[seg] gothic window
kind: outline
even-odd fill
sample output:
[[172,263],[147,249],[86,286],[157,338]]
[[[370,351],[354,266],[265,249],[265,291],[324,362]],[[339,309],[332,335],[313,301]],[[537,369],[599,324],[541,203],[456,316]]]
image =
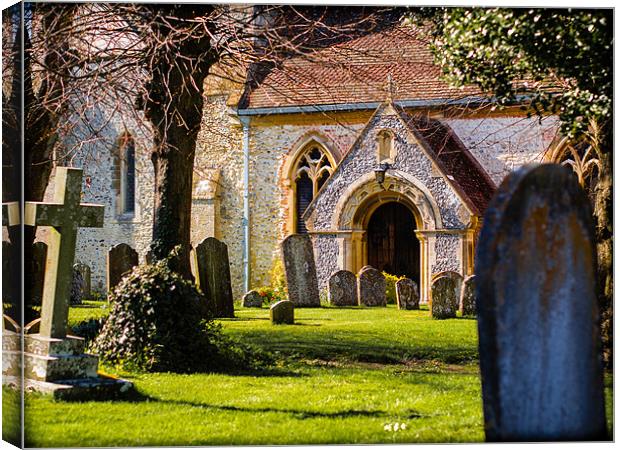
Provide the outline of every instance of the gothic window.
[[311,144],[303,151],[298,159],[293,171],[295,191],[295,219],[297,233],[308,233],[305,224],[302,218],[304,212],[333,171],[332,164],[326,152],[316,144]]
[[377,135],[377,150],[378,162],[380,163],[388,161],[393,162],[394,158],[394,136],[392,132],[388,130],[381,130]]
[[135,212],[135,177],[136,173],[135,162],[135,142],[129,134],[124,134],[119,141],[117,148],[117,153],[114,159],[114,168],[113,185],[116,195],[116,211],[118,216],[133,216]]

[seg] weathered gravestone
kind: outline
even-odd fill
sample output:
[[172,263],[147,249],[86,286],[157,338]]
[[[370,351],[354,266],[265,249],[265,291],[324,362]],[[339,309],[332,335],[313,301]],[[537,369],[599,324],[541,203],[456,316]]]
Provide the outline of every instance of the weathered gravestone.
[[506,178],[486,211],[476,255],[476,282],[480,359],[486,435],[487,441],[547,441],[607,439],[603,389],[602,359],[596,289],[595,245],[591,206],[572,171],[557,165],[525,166]]
[[81,272],[74,266],[73,271],[71,284],[70,291],[70,305],[77,305],[81,304],[84,297],[84,280]]
[[458,308],[459,296],[459,278],[448,275],[444,275],[436,278],[431,285],[431,293],[429,309],[430,309],[432,318],[441,319],[453,318],[456,317],[456,312]]
[[463,281],[463,276],[459,273],[455,271],[444,271],[436,273],[432,276],[431,284],[440,277],[450,277],[454,279],[456,284],[455,285],[455,290],[457,301],[460,297],[461,289]]
[[475,275],[470,275],[464,279],[462,284],[460,296],[459,306],[459,310],[462,316],[473,316],[476,314],[476,310]]
[[272,324],[294,324],[294,306],[292,302],[287,300],[277,302],[270,307],[270,320]]
[[39,333],[24,335],[25,388],[54,393],[57,397],[113,395],[126,390],[129,384],[123,380],[104,378],[97,376],[98,357],[84,353],[84,342],[82,338],[67,335],[67,327],[70,290],[78,227],[103,227],[103,205],[80,204],[82,169],[60,167],[56,169],[54,203],[25,202],[25,226],[49,226],[48,250]]
[[382,273],[376,269],[370,266],[364,268],[359,272],[358,279],[358,296],[360,305],[369,306],[386,306],[387,302],[386,297],[386,280]]
[[316,307],[320,306],[320,300],[314,255],[312,243],[310,237],[306,234],[292,234],[282,241],[281,246],[282,257],[284,265],[289,299],[296,307],[303,306]]
[[256,307],[261,308],[263,303],[263,298],[256,290],[251,290],[245,294],[242,299],[242,307]]
[[332,274],[328,281],[328,295],[329,303],[336,306],[358,306],[357,291],[357,280],[355,274],[346,270],[339,270]]
[[74,269],[78,271],[82,275],[83,285],[82,293],[84,298],[90,298],[92,293],[91,288],[91,270],[89,266],[85,264],[81,263],[74,264]]
[[404,278],[405,279],[398,280],[395,285],[396,289],[396,294],[398,309],[407,310],[415,310],[419,309],[419,300],[420,302],[418,286],[412,279]]
[[231,284],[229,261],[227,245],[213,237],[208,237],[195,247],[194,253],[196,272],[196,284],[200,288],[207,298],[208,303],[214,312],[216,317],[234,317],[234,308]]
[[32,270],[31,275],[32,291],[31,289],[32,297],[29,303],[35,305],[40,305],[42,301],[44,280],[45,276],[45,266],[47,258],[48,247],[45,242],[38,241],[33,244],[32,253]]
[[132,247],[125,243],[121,243],[109,248],[107,256],[107,291],[112,292],[120,282],[124,275],[132,270],[139,262],[138,254]]

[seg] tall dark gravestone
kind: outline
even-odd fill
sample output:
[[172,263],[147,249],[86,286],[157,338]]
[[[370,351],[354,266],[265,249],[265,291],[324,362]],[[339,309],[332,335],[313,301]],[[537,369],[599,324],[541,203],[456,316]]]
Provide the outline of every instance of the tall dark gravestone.
[[486,435],[487,441],[550,441],[607,439],[605,415],[599,317],[596,295],[596,253],[591,205],[572,172],[562,166],[549,164],[523,167],[505,179],[485,214],[476,256],[476,294],[478,317],[480,359]]
[[138,254],[132,247],[125,243],[120,243],[110,248],[107,257],[107,291],[112,292],[122,279],[123,275],[132,270],[134,266],[137,266],[139,262]]
[[205,295],[210,306],[214,311],[216,317],[226,317],[230,318],[234,317],[234,309],[228,252],[227,245],[213,237],[205,238],[194,250],[196,271],[196,283]]
[[306,234],[293,234],[284,239],[281,244],[282,257],[284,265],[288,291],[289,299],[295,307],[320,307],[320,301],[315,261],[312,243],[310,237]]
[[45,242],[38,241],[33,244],[32,255],[32,265],[31,278],[32,288],[31,292],[32,298],[27,303],[34,305],[42,305],[43,289],[45,274],[45,267],[47,258],[48,246]]

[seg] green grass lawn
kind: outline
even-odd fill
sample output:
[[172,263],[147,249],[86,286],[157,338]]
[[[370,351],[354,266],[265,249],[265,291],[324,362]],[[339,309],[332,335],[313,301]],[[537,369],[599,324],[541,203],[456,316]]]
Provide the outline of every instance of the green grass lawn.
[[[484,437],[480,386],[477,362],[476,322],[472,319],[431,320],[427,311],[399,311],[391,307],[374,309],[296,309],[296,325],[270,326],[267,309],[236,311],[237,318],[220,321],[226,333],[275,353],[278,363],[273,369],[254,373],[177,375],[173,374],[121,374],[134,382],[142,397],[137,401],[67,403],[54,401],[45,396],[30,393],[26,397],[26,445],[34,447],[265,444],[369,443],[482,441]],[[78,308],[71,308],[71,322],[89,318]],[[608,389],[608,416],[611,410],[611,389]],[[96,313],[106,312],[97,306]]]

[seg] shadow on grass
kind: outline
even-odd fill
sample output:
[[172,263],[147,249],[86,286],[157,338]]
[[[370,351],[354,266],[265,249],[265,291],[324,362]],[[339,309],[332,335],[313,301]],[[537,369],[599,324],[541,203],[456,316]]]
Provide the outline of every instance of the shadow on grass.
[[[334,360],[357,362],[387,364],[402,364],[412,360],[433,360],[447,364],[458,364],[478,361],[477,346],[456,345],[452,343],[443,346],[435,345],[431,342],[426,342],[418,344],[409,344],[391,340],[381,340],[378,336],[360,335],[356,333],[328,335],[324,333],[300,334],[270,333],[267,337],[263,331],[244,331],[243,340],[252,342],[271,353],[277,352],[281,357],[297,359],[303,355],[303,359]],[[305,324],[297,324],[297,326],[286,328],[292,330],[311,327]],[[322,328],[314,326],[318,331]]]
[[[259,413],[265,413],[288,414],[293,418],[302,420],[318,418],[335,419],[341,419],[359,417],[368,417],[372,418],[387,417],[392,417],[393,415],[385,411],[377,410],[360,410],[352,409],[334,412],[330,412],[303,410],[280,408],[258,407],[243,407],[227,405],[215,405],[207,403],[184,400],[163,399],[145,396],[147,402],[161,403],[169,405],[175,405],[187,407],[202,408],[229,412],[254,414]],[[413,410],[406,411],[406,417],[412,419],[425,417],[418,412]]]

